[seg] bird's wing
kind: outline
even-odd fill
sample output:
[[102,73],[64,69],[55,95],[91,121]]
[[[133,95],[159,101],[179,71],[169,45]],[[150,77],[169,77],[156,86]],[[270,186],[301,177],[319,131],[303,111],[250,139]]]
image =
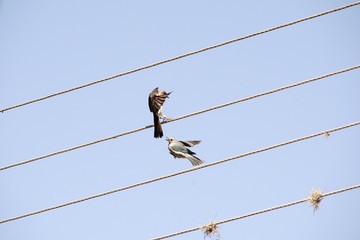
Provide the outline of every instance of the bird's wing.
[[149,95],[148,100],[148,104],[150,112],[153,112],[153,99],[156,93],[158,93],[158,87],[156,87]]
[[174,141],[170,143],[169,148],[175,152],[180,153],[188,153],[187,148],[185,148],[183,144],[180,142]]
[[196,153],[185,147],[182,141],[178,141],[180,142],[173,142],[168,146],[175,152],[181,154],[188,154],[192,155],[196,154]]
[[180,141],[181,143],[188,147],[192,147],[200,143],[202,141],[200,140],[195,140],[191,141]]
[[169,93],[164,92],[166,91],[155,92],[153,91],[149,96],[149,105],[150,111],[157,114],[161,113],[161,110],[164,103],[166,99],[171,92]]

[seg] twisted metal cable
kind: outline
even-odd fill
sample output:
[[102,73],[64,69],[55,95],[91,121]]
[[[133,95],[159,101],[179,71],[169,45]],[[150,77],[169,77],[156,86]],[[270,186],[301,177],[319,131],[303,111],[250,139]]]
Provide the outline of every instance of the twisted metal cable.
[[[343,73],[360,68],[360,64],[355,66],[343,69],[330,73],[317,77],[293,84],[274,89],[266,92],[261,93],[220,105],[209,108],[172,119],[166,122],[162,123],[163,124],[176,121],[194,116],[225,107],[242,102],[244,102],[256,98],[271,94],[285,90],[291,88],[306,84],[326,78],[332,76]],[[75,150],[93,145],[113,139],[141,131],[145,130],[154,126],[155,125],[149,125],[144,127],[143,127],[132,130],[108,137],[76,146],[48,154],[37,157],[27,160],[9,165],[8,166],[0,167],[0,171],[1,171],[15,167],[44,159],[61,154]]]
[[241,37],[237,38],[218,44],[204,48],[175,57],[161,61],[151,64],[118,74],[98,80],[69,89],[55,93],[15,105],[1,109],[0,112],[4,112],[13,109],[37,102],[60,95],[67,93],[87,87],[110,80],[127,75],[150,68],[151,68],[170,62],[177,60],[217,48],[236,42],[267,33],[296,24],[332,13],[352,7],[360,4],[360,1],[349,4],[333,9],[300,19],[274,27],[273,27],[257,32]]
[[[247,214],[228,219],[217,222],[215,222],[211,224],[218,225],[238,220],[246,218],[265,213],[273,211],[292,206],[303,203],[309,201],[309,198],[305,198],[300,200],[281,205],[265,209]],[[153,240],[159,240],[168,238],[184,234],[203,229],[204,226],[199,226],[201,227],[196,227],[178,232],[166,235],[159,237],[153,238]],[[355,185],[350,187],[326,193],[321,195],[323,199],[324,198],[328,196],[333,195],[360,188],[360,183],[359,185]]]
[[360,125],[360,121],[345,125],[335,128],[313,134],[288,141],[256,150],[214,162],[202,165],[185,170],[166,175],[156,178],[134,184],[123,187],[109,191],[87,197],[73,201],[51,207],[29,213],[6,219],[0,220],[0,224],[28,217],[42,213],[72,205],[93,199],[101,197],[112,194],[118,192],[138,187],[173,177],[213,166],[227,162],[244,157],[273,149],[284,146],[301,141],[338,131],[355,126]]

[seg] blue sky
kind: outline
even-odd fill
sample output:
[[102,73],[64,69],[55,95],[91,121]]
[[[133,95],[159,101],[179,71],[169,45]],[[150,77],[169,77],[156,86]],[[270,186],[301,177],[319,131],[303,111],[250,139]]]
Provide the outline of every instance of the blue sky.
[[[173,92],[164,106],[164,113],[169,117],[176,117],[359,64],[360,21],[360,6],[351,8],[256,37],[60,96],[1,113],[1,166],[7,165],[151,124],[152,118],[147,105],[148,94],[155,86]],[[352,1],[177,1],[36,1],[1,0],[0,5],[0,108],[6,107],[229,40],[348,4]],[[314,188],[331,191],[360,183],[359,143],[360,126],[330,134],[330,138],[316,138],[126,191],[0,225],[0,239],[148,239],[209,223],[214,218],[220,220],[304,198]],[[203,140],[192,150],[208,163],[360,120],[359,69],[313,83],[164,125],[165,136],[171,136],[181,140]],[[166,139],[153,139],[153,129],[143,131],[99,144],[0,172],[0,219],[5,219],[190,168],[190,163],[183,159],[174,159],[168,152]],[[309,205],[304,204],[222,225],[219,230],[223,239],[341,239],[359,237],[358,219],[360,191],[355,190],[324,199],[316,215]],[[173,239],[202,239],[202,232],[196,231]]]

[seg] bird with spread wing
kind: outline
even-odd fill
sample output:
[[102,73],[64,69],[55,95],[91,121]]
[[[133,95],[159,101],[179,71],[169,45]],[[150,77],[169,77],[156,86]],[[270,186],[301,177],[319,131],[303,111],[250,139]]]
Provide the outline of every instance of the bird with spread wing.
[[197,154],[186,147],[192,147],[200,143],[201,142],[200,140],[192,141],[178,141],[172,137],[168,137],[165,139],[169,142],[168,147],[170,154],[174,156],[174,158],[186,158],[190,161],[193,166],[197,166],[202,164],[205,162],[194,155]]
[[160,119],[163,119],[164,121],[168,120],[162,111],[162,107],[166,99],[172,93],[170,92],[168,93],[163,90],[159,91],[159,88],[157,87],[149,94],[148,101],[148,105],[150,110],[153,114],[154,126],[154,136],[155,138],[159,138],[163,137],[163,132],[161,124]]

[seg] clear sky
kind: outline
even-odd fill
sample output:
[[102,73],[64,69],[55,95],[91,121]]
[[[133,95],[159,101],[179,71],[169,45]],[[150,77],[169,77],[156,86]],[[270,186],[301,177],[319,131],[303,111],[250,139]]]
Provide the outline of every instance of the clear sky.
[[[147,95],[156,87],[173,92],[164,106],[165,116],[175,117],[360,64],[360,5],[345,10],[153,68],[0,114],[1,147],[0,167],[152,124],[152,116],[147,107]],[[0,0],[0,108],[6,107],[235,38],[348,4],[354,1],[305,0],[245,1],[90,1]],[[305,198],[313,188],[331,191],[360,183],[360,126],[333,133],[329,138],[319,137],[111,195],[0,225],[0,239],[8,240],[75,239],[147,239],[209,223],[213,219],[220,220]],[[208,163],[360,120],[360,70],[355,70],[313,83],[164,125],[164,134],[182,140],[203,140],[191,150]],[[166,139],[153,139],[153,128],[99,144],[0,172],[0,219],[5,219],[190,168],[190,163],[185,159],[174,159],[168,152]],[[325,198],[315,215],[308,203],[222,225],[220,231],[222,239],[359,239],[360,189]],[[203,239],[202,233],[197,231],[173,239]]]

